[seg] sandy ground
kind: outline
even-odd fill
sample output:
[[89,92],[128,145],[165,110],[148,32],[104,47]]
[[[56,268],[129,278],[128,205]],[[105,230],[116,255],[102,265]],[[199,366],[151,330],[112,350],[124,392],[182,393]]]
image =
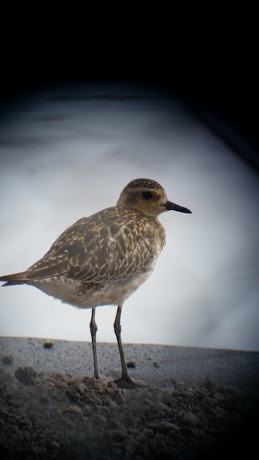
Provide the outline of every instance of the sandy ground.
[[120,368],[117,344],[98,343],[99,368],[102,378],[97,382],[92,376],[92,352],[90,343],[13,337],[0,339],[0,452],[3,459],[15,458],[38,459],[52,458],[75,459],[133,459],[154,458],[180,459],[217,458],[221,455],[248,454],[256,445],[258,420],[259,382],[259,353],[223,350],[190,348],[153,345],[125,344],[125,352],[132,377],[142,383],[134,387],[121,386],[114,380],[119,376]]

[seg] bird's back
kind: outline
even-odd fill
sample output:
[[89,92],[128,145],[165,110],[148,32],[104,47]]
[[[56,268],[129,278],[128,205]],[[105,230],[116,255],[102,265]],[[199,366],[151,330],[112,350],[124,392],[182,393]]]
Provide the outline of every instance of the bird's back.
[[165,233],[163,227],[157,219],[148,217],[138,212],[115,206],[101,211],[89,217],[84,217],[71,226],[60,235],[45,255],[25,272],[1,277],[0,280],[7,281],[6,285],[17,284],[32,284],[47,293],[64,301],[82,307],[92,307],[105,304],[116,304],[121,302],[143,283],[153,270],[157,259],[165,243]]

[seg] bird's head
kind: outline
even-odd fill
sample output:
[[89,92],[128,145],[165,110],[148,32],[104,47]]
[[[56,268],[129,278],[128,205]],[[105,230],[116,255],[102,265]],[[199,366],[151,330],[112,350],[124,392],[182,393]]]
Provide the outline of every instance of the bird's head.
[[187,213],[192,213],[189,209],[178,205],[168,200],[164,188],[160,184],[153,180],[141,178],[132,181],[124,188],[120,195],[117,206],[127,209],[134,210],[150,217],[156,217],[163,212],[171,210]]

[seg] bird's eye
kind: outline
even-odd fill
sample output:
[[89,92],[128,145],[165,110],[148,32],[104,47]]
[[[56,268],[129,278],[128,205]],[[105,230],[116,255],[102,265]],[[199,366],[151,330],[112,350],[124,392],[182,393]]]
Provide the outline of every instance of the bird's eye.
[[152,198],[153,198],[153,194],[151,192],[147,191],[146,192],[142,192],[142,197],[148,200]]

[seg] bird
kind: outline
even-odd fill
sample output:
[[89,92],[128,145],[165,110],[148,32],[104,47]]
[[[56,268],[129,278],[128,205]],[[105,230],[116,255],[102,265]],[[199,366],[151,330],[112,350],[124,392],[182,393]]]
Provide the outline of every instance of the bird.
[[121,336],[121,317],[123,304],[149,277],[153,271],[159,256],[166,242],[165,230],[158,218],[160,214],[170,210],[185,213],[192,213],[189,209],[169,201],[163,187],[155,180],[144,178],[139,178],[131,181],[124,187],[115,206],[106,208],[90,216],[81,218],[63,232],[56,240],[45,255],[26,270],[22,272],[0,276],[0,280],[5,282],[2,287],[24,284],[34,286],[43,292],[75,307],[92,309],[90,324],[90,331],[92,344],[94,375],[96,379],[100,378],[98,366],[96,338],[97,332],[97,325],[95,319],[96,307],[104,305],[113,305],[117,306],[116,316],[113,324],[119,350],[121,365],[121,376],[117,381],[134,383],[127,369]]

